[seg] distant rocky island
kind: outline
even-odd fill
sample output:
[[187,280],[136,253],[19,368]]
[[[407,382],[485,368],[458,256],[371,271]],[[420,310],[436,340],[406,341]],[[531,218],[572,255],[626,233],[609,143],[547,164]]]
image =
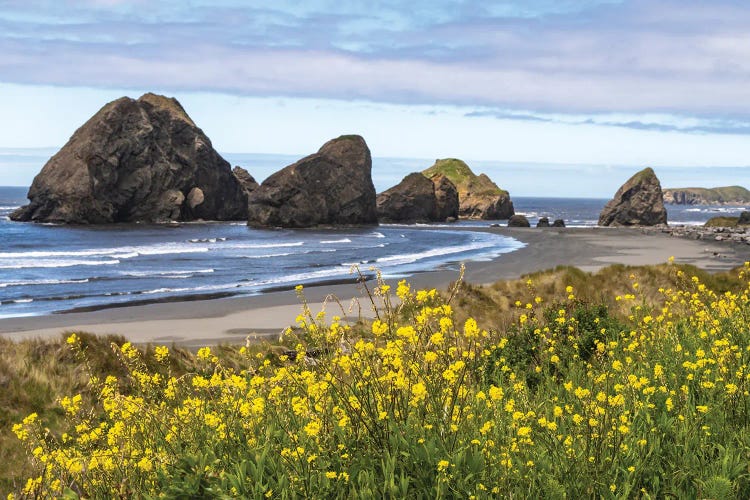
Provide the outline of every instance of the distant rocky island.
[[689,205],[719,205],[726,204],[741,205],[750,204],[750,191],[744,187],[738,186],[726,186],[728,187],[706,188],[669,188],[663,190],[663,195],[664,203],[670,204]]
[[247,178],[241,183],[233,173],[229,164],[213,148],[210,140],[195,124],[176,99],[148,93],[136,100],[124,97],[107,104],[78,129],[62,149],[49,160],[34,180],[28,194],[30,203],[11,214],[11,219],[18,221],[55,222],[78,224],[94,224],[124,222],[157,222],[203,220],[240,220],[247,217]]

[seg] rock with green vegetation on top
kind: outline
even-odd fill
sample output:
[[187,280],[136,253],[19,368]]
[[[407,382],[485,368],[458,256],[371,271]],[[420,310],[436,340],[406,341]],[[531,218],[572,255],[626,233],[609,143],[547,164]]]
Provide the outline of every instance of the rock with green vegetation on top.
[[613,199],[606,204],[599,217],[599,226],[650,226],[667,223],[667,212],[664,206],[660,182],[651,168],[646,168],[633,176],[619,188]]
[[456,186],[459,198],[459,217],[489,220],[507,219],[514,214],[513,204],[507,191],[501,189],[485,174],[476,175],[464,161],[458,159],[451,158],[447,159],[438,159],[435,164],[422,173],[428,177],[432,177],[436,175],[444,175]]
[[54,222],[85,224],[124,222],[160,222],[197,220],[241,220],[247,217],[247,195],[233,174],[230,165],[214,149],[208,137],[194,123],[176,99],[148,93],[136,100],[123,97],[107,104],[77,130],[64,147],[49,160],[34,180],[28,194],[31,203],[13,212],[11,219],[21,221]]
[[377,223],[376,195],[371,176],[372,161],[370,151],[364,139],[357,135],[345,135],[327,142],[318,151],[273,174],[248,196],[248,225],[256,227],[277,227],[300,228],[328,225],[360,225]]
[[726,186],[728,187],[706,188],[669,188],[663,190],[664,202],[668,204],[695,205],[750,204],[750,191],[743,187],[739,186]]

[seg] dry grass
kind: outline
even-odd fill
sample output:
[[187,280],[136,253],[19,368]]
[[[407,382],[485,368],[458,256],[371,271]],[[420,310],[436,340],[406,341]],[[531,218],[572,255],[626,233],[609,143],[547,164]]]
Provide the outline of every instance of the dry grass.
[[[458,319],[462,321],[471,317],[484,327],[503,331],[515,321],[521,312],[515,304],[518,300],[523,305],[534,302],[535,297],[541,297],[544,304],[551,305],[551,301],[566,295],[565,288],[572,285],[576,299],[587,304],[606,305],[612,314],[624,316],[630,313],[630,305],[616,300],[617,296],[633,292],[633,284],[638,283],[639,296],[649,305],[658,305],[664,302],[658,288],[675,288],[682,282],[696,275],[708,288],[719,292],[740,290],[743,286],[735,271],[716,274],[711,274],[689,265],[672,265],[665,264],[654,266],[633,266],[615,265],[604,268],[596,273],[588,273],[574,267],[560,266],[554,269],[530,274],[516,280],[500,281],[488,286],[464,284],[454,303]],[[677,276],[680,269],[685,275],[681,278]]]
[[[514,305],[517,300],[523,305],[539,296],[548,306],[565,294],[566,286],[572,286],[577,299],[585,303],[606,305],[613,315],[628,313],[623,303],[615,300],[615,296],[633,292],[633,282],[639,283],[639,295],[650,305],[661,304],[660,287],[676,288],[679,283],[695,275],[709,288],[719,292],[741,289],[742,285],[734,272],[712,275],[691,266],[669,265],[632,267],[615,265],[593,274],[571,267],[562,267],[529,275],[517,280],[501,281],[489,286],[464,284],[452,303],[459,321],[472,317],[484,328],[505,331],[522,311]],[[11,432],[11,426],[33,412],[38,413],[41,421],[55,433],[63,419],[63,413],[57,401],[61,396],[80,393],[87,397],[88,370],[75,357],[62,336],[58,339],[15,342],[0,337],[0,464],[0,492],[17,491],[21,477],[27,477],[28,462],[21,444]],[[80,333],[92,374],[103,376],[111,373],[121,379],[128,374],[111,348],[112,344],[121,345],[126,341],[121,337],[100,337]],[[172,346],[170,354],[172,373],[181,374],[196,368],[196,358],[190,351]],[[240,370],[248,359],[240,355],[238,346],[213,347],[213,351],[221,360],[222,365]],[[251,346],[253,351],[273,356],[274,349],[266,343]],[[153,352],[153,346],[144,348],[148,355]],[[677,270],[685,272],[681,279]]]
[[[58,403],[59,398],[66,395],[82,393],[86,397],[92,397],[87,391],[89,375],[88,369],[78,361],[66,342],[66,335],[61,335],[59,339],[39,339],[16,342],[0,336],[0,465],[0,494],[19,489],[18,481],[27,477],[28,460],[16,437],[11,431],[12,425],[31,413],[36,411],[45,425],[55,432],[63,420],[64,414]],[[128,373],[112,349],[112,344],[120,346],[126,342],[126,338],[119,336],[101,337],[84,333],[78,333],[86,352],[91,373],[101,376],[114,375],[121,379]],[[173,373],[180,374],[195,369],[195,355],[188,350],[173,346],[170,350],[170,360]],[[238,370],[245,367],[247,359],[239,355],[237,346],[221,345],[213,349],[224,365]],[[253,351],[267,352],[270,348],[265,344],[253,345]],[[148,354],[153,354],[153,345],[142,347]]]

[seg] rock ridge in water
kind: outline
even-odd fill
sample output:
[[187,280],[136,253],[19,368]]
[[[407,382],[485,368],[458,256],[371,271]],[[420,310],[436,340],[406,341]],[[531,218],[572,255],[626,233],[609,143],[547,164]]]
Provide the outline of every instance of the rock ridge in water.
[[195,124],[176,99],[148,93],[136,100],[123,97],[107,104],[74,133],[64,147],[49,160],[34,180],[28,194],[30,204],[20,208],[11,215],[12,220],[79,224],[125,222],[154,222],[203,220],[240,220],[245,218],[247,195],[233,174],[229,165],[213,148],[210,140]]
[[255,227],[277,227],[302,228],[323,225],[360,225],[377,223],[376,195],[371,176],[372,161],[370,151],[364,139],[357,135],[345,135],[332,140],[323,145],[318,152],[301,159],[273,174],[248,196],[248,224]]
[[744,204],[750,203],[750,191],[743,187],[739,186],[725,186],[727,187],[707,188],[669,188],[663,190],[664,203],[672,204],[689,205]]
[[619,188],[613,199],[606,204],[600,215],[598,223],[602,226],[650,226],[667,223],[667,212],[664,206],[660,182],[651,168],[646,168],[633,176]]
[[459,197],[459,216],[464,218],[491,220],[498,219],[507,219],[515,213],[511,199],[508,192],[501,189],[485,174],[476,175],[464,161],[453,158],[435,160],[435,164],[422,173],[428,177],[432,177],[436,175],[444,175],[456,186]]

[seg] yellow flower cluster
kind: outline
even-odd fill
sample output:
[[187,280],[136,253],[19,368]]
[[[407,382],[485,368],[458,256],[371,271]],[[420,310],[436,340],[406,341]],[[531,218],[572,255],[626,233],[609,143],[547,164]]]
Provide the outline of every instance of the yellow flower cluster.
[[[748,458],[738,442],[750,449],[750,346],[750,298],[747,291],[717,294],[696,280],[686,278],[683,290],[662,289],[662,303],[651,305],[634,301],[631,316],[616,324],[603,314],[592,318],[568,286],[563,301],[548,307],[539,300],[522,307],[517,324],[506,330],[484,330],[471,318],[458,325],[453,308],[434,290],[413,291],[405,281],[396,287],[399,306],[392,306],[389,286],[380,282],[371,298],[380,302],[377,319],[365,328],[312,314],[306,306],[298,322],[303,330],[285,333],[285,341],[296,348],[294,357],[247,356],[244,370],[225,366],[208,346],[197,351],[200,370],[177,377],[170,373],[168,348],[159,346],[152,352],[158,368],[149,370],[141,352],[128,343],[116,348],[128,373],[126,382],[113,377],[91,383],[97,403],[88,407],[79,394],[59,400],[70,426],[66,434],[52,439],[33,413],[12,429],[27,446],[39,468],[22,493],[58,495],[67,484],[91,497],[156,495],[188,473],[230,496],[273,497],[281,490],[298,496],[343,497],[357,494],[400,497],[417,490],[418,496],[491,498],[499,495],[536,496],[561,486],[570,496],[665,495],[664,483],[689,495],[706,468],[694,466],[695,481],[682,481],[662,468],[667,454],[678,470],[692,460],[705,465],[736,448],[734,458],[747,469]],[[729,479],[735,489],[744,487],[740,465]],[[625,300],[640,291],[633,285]]]

